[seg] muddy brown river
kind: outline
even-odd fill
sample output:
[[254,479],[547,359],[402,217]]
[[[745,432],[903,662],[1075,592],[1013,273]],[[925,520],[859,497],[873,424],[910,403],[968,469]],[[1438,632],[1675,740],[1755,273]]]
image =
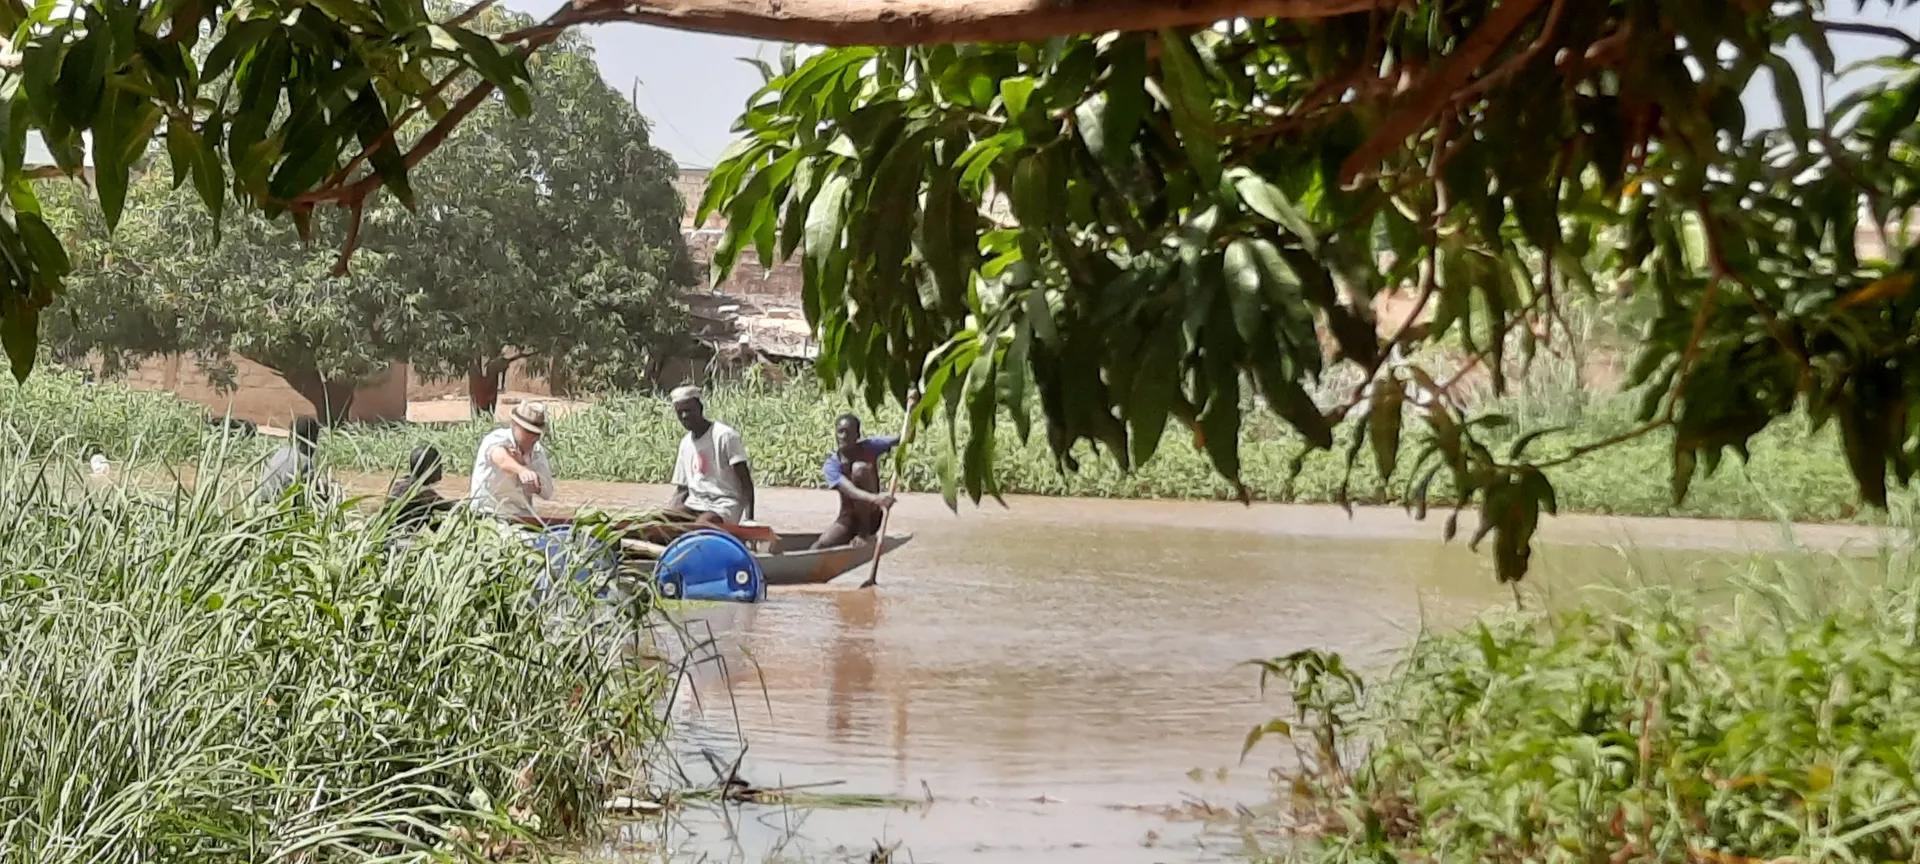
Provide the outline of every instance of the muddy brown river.
[[[857,591],[861,573],[818,588],[778,590],[760,606],[728,605],[692,613],[718,637],[720,658],[693,675],[676,702],[683,766],[695,779],[712,777],[697,749],[741,764],[741,777],[761,787],[817,786],[819,792],[900,796],[921,802],[912,808],[793,808],[754,806],[688,811],[669,824],[639,823],[587,854],[597,862],[657,860],[663,841],[677,861],[864,860],[877,844],[900,844],[899,862],[1191,862],[1235,860],[1243,841],[1234,833],[1166,815],[1167,808],[1205,802],[1226,810],[1267,799],[1282,751],[1269,744],[1240,765],[1239,748],[1247,729],[1287,709],[1277,696],[1262,697],[1247,661],[1311,647],[1338,651],[1364,670],[1388,667],[1422,627],[1448,627],[1513,597],[1495,584],[1487,558],[1439,541],[1439,519],[1418,523],[1399,511],[1196,503],[1020,499],[952,515],[935,496],[904,498],[893,524],[916,539],[886,560],[878,591]],[[1779,525],[1571,517],[1548,520],[1531,584],[1551,603],[1634,568],[1651,578],[1719,578],[1757,553],[1838,558],[1873,551],[1879,535],[1870,529],[1805,527],[1788,540]],[[760,521],[795,530],[826,524],[834,502],[826,492],[763,490]],[[667,489],[565,482],[561,504],[617,510],[658,505]]]

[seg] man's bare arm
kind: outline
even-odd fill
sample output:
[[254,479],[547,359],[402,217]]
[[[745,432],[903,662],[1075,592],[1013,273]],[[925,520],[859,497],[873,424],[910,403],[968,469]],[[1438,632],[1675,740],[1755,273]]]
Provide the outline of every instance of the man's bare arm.
[[536,451],[533,458],[538,467],[532,465],[528,467],[533,468],[538,479],[539,487],[537,494],[544,500],[553,500],[556,491],[550,464],[544,453]]
[[[497,467],[513,475],[520,486],[526,492],[538,494],[543,492],[541,479],[538,472],[531,469],[528,464],[516,457],[506,445],[496,445],[489,454],[490,461]],[[545,491],[542,497],[551,499],[551,491]]]
[[509,448],[503,445],[496,445],[489,451],[489,460],[497,467],[505,471],[516,474],[523,470],[527,470],[527,466],[515,457]]
[[885,494],[877,492],[872,492],[862,489],[849,478],[842,477],[834,487],[841,495],[858,503],[875,506],[883,506]]
[[743,518],[747,520],[754,520],[756,513],[756,492],[750,467],[748,462],[742,460],[733,466],[743,491]]

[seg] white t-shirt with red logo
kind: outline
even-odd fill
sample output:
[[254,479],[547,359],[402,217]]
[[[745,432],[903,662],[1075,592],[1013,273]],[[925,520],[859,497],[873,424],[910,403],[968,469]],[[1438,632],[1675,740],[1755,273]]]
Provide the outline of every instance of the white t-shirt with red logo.
[[723,423],[712,422],[705,434],[697,438],[691,432],[682,438],[671,483],[688,490],[686,504],[690,509],[718,514],[727,522],[738,523],[744,514],[743,490],[734,466],[748,462],[748,455],[743,440],[737,431]]

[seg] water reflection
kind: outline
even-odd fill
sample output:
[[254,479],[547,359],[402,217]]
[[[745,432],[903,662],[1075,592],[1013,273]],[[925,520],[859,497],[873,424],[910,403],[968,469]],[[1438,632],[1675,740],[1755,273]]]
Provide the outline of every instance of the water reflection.
[[[855,727],[856,698],[875,691],[874,632],[880,618],[878,592],[856,591],[833,594],[832,601],[838,627],[831,653],[832,670],[829,685],[829,727],[835,739],[842,742],[848,741]],[[904,699],[894,698],[889,701],[896,705],[904,705]]]

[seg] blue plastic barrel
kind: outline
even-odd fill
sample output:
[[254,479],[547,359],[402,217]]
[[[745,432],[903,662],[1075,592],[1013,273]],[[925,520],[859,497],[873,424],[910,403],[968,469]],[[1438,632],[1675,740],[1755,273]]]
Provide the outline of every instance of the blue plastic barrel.
[[702,529],[685,534],[673,541],[663,552],[655,569],[656,583],[661,596],[670,599],[721,601],[756,603],[763,601],[766,595],[765,577],[759,564],[745,544],[727,533],[709,529]]
[[596,587],[595,596],[605,599],[610,586],[610,579],[617,571],[619,563],[618,553],[611,545],[593,538],[584,532],[575,535],[569,526],[552,526],[533,534],[530,543],[544,554],[547,566],[535,586],[543,596],[552,584],[567,578]]

